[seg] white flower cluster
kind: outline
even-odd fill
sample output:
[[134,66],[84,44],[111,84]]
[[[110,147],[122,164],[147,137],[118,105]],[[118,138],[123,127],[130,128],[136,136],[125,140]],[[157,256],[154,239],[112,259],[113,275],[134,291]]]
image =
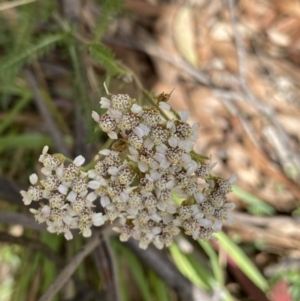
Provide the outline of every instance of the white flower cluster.
[[39,223],[46,222],[48,226],[47,230],[52,233],[64,233],[65,238],[69,240],[73,238],[72,233],[69,229],[79,229],[83,236],[87,237],[91,236],[91,229],[92,225],[98,226],[103,225],[107,218],[100,213],[95,213],[93,210],[95,198],[93,193],[88,193],[88,188],[95,189],[99,187],[94,181],[88,181],[88,174],[80,170],[80,166],[84,163],[85,159],[81,156],[76,157],[72,163],[64,167],[65,158],[61,154],[48,155],[48,146],[45,146],[39,160],[44,166],[41,171],[45,178],[39,182],[36,173],[30,176],[31,185],[27,191],[20,192],[23,197],[23,201],[25,205],[30,205],[32,201],[39,201],[44,198],[50,200],[47,205],[41,202],[38,210],[34,209],[30,209]]
[[[42,203],[39,210],[31,209],[37,221],[47,223],[49,232],[64,233],[67,239],[73,238],[70,229],[78,227],[84,236],[91,236],[91,225],[100,226],[108,219],[111,223],[118,218],[120,226],[112,228],[120,234],[120,240],[125,241],[132,237],[140,241],[140,247],[145,249],[152,241],[158,249],[172,245],[173,237],[181,231],[195,239],[210,239],[213,233],[221,230],[223,222],[230,222],[229,212],[234,208],[234,204],[229,202],[226,197],[236,179],[235,174],[228,179],[224,179],[210,175],[215,163],[206,164],[204,160],[192,151],[194,142],[197,140],[198,124],[191,126],[187,123],[188,111],[182,111],[180,119],[166,120],[162,118],[161,111],[171,109],[166,102],[170,95],[163,93],[155,99],[156,105],[150,108],[143,108],[126,94],[111,95],[110,99],[102,97],[100,103],[102,108],[108,109],[101,117],[95,112],[91,113],[93,118],[110,138],[115,140],[111,150],[105,149],[100,151],[95,158],[93,168],[83,172],[84,157],[78,156],[73,162],[66,166],[62,155],[48,155],[48,146],[44,149],[39,161],[43,163],[42,173],[47,177],[39,182],[35,174],[30,177],[31,185],[27,192],[21,191],[25,205],[45,198],[49,200],[48,206]],[[98,197],[106,215],[93,212],[93,203]]]

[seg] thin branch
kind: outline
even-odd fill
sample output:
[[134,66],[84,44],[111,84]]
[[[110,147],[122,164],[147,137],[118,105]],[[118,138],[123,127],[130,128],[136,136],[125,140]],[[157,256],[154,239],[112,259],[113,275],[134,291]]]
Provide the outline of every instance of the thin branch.
[[56,149],[61,153],[69,157],[70,157],[70,153],[66,144],[58,128],[57,128],[56,124],[48,110],[48,109],[43,98],[40,93],[36,79],[32,72],[28,70],[25,70],[24,73],[26,77],[33,94],[33,97],[40,113],[45,121],[46,126],[54,142]]
[[54,296],[59,292],[74,273],[78,267],[84,259],[87,256],[97,247],[101,240],[99,234],[100,233],[95,233],[89,241],[78,254],[74,256],[71,260],[55,279],[53,283],[49,286],[45,293],[40,297],[38,301],[51,301]]
[[[246,52],[239,32],[237,26],[237,19],[235,9],[235,0],[228,0],[228,4],[230,11],[232,28],[236,47],[238,62],[239,73],[239,77],[240,85],[244,92],[247,97],[243,98],[250,103],[261,113],[265,115],[273,126],[274,130],[277,134],[277,142],[280,143],[282,148],[286,148],[289,154],[289,158],[293,161],[296,166],[300,166],[300,156],[289,147],[290,143],[290,138],[283,129],[282,126],[276,117],[276,115],[272,106],[268,105],[255,96],[252,90],[250,89],[247,78],[247,67]],[[272,143],[272,141],[269,142]]]
[[18,1],[5,2],[0,4],[0,11],[2,11],[8,9],[14,8],[19,6],[24,5],[37,1],[38,0],[16,0]]
[[23,213],[19,213],[8,211],[0,211],[0,220],[1,224],[16,225],[20,225],[25,228],[34,230],[42,232],[46,231],[46,227],[47,228],[45,223],[40,224],[36,221],[35,220],[32,215],[30,215]]

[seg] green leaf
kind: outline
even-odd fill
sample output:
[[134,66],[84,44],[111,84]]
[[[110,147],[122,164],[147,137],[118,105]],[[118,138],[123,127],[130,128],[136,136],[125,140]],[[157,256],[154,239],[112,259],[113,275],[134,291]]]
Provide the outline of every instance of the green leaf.
[[[51,138],[47,135],[39,134],[23,134],[21,135],[9,135],[2,137],[0,137],[0,151],[7,148],[17,148],[21,147],[24,149],[32,149],[41,148],[46,145],[52,146],[53,142]],[[70,146],[72,143],[72,137],[66,137],[66,141]]]
[[33,53],[39,57],[45,54],[46,52],[51,50],[55,45],[57,43],[63,39],[65,35],[63,34],[55,34],[53,35],[47,35],[42,37],[36,44],[32,46],[22,50],[21,52],[10,57],[4,57],[0,62],[0,73],[2,74],[7,70],[15,66],[15,65],[25,63],[28,59],[32,57]]
[[143,268],[140,262],[134,254],[129,250],[122,245],[119,241],[115,240],[112,240],[113,244],[115,245],[122,254],[122,255],[126,260],[133,276],[136,282],[143,297],[143,300],[148,301],[152,301],[153,299],[149,289],[148,282],[144,273]]
[[[195,261],[193,265],[189,259],[187,255],[180,251],[179,247],[175,244],[173,244],[169,249],[171,253],[173,259],[178,268],[184,276],[185,276],[194,284],[206,290],[210,290],[211,288],[207,283],[207,278],[212,277],[207,273],[206,269],[199,264],[195,266]],[[206,275],[205,279],[200,277],[198,272],[200,271],[200,273]]]
[[94,41],[99,42],[104,33],[108,26],[112,23],[112,19],[120,12],[123,7],[123,1],[119,0],[102,0],[101,3],[102,4],[101,11],[99,18],[97,20],[94,31]]
[[159,301],[170,301],[169,292],[166,285],[164,281],[163,281],[151,270],[149,271],[150,281],[151,283],[156,296],[156,300]]
[[237,186],[233,186],[232,189],[233,193],[239,197],[245,202],[250,205],[248,209],[249,209],[249,211],[256,215],[263,215],[272,216],[276,214],[276,210],[271,206],[255,196],[241,188]]
[[225,251],[235,262],[244,274],[259,288],[266,293],[269,289],[269,285],[267,281],[263,276],[255,265],[242,250],[239,246],[234,243],[225,233],[221,232],[214,234],[218,239],[221,248],[225,250]]
[[222,268],[220,266],[218,259],[218,257],[215,251],[209,243],[201,240],[198,240],[198,242],[202,248],[208,256],[210,260],[210,261],[214,276],[216,280],[220,286],[224,286],[225,284],[223,272]]
[[0,134],[4,132],[11,124],[12,123],[15,116],[24,108],[25,108],[30,101],[30,99],[29,95],[26,95],[15,104],[15,105],[10,111],[4,118],[0,124]]
[[102,65],[111,76],[118,74],[123,75],[127,74],[126,73],[125,71],[118,67],[117,62],[116,64],[115,58],[113,52],[101,44],[94,44],[89,47],[89,50],[92,58],[98,63]]

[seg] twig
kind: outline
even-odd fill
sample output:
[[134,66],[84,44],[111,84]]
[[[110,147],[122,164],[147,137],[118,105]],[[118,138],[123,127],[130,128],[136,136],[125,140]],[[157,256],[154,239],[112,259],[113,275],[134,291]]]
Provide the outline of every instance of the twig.
[[106,293],[105,296],[106,296],[105,301],[116,301],[120,300],[119,292],[117,277],[118,273],[117,273],[114,255],[112,252],[106,235],[110,231],[103,231],[103,239],[102,241],[93,252],[93,258],[98,269],[101,279],[102,286]]
[[[274,227],[279,226],[284,224],[290,228],[291,226],[296,230],[295,233],[296,234],[298,228],[298,233],[300,230],[300,218],[297,219],[289,216],[274,216],[270,217],[258,216],[254,216],[249,214],[238,212],[232,212],[231,214],[233,217],[235,222],[239,222],[245,224],[249,224],[254,226],[263,227]],[[281,229],[284,230],[286,229]]]
[[290,159],[293,160],[296,166],[300,166],[300,156],[289,147],[290,143],[290,137],[286,134],[277,118],[273,108],[269,105],[266,104],[256,97],[253,92],[250,88],[247,79],[246,52],[240,35],[237,28],[237,19],[235,11],[235,0],[228,0],[231,18],[231,22],[236,46],[237,56],[238,60],[239,76],[240,85],[243,90],[245,94],[245,100],[252,104],[256,109],[267,117],[274,128],[274,132],[278,133],[276,141],[281,144],[281,147],[287,149]]
[[66,144],[63,138],[52,117],[49,113],[48,109],[43,98],[42,97],[38,88],[37,82],[32,72],[28,70],[25,70],[24,73],[28,81],[28,82],[33,94],[33,97],[40,113],[45,121],[46,126],[54,142],[55,146],[59,152],[69,157],[70,157],[70,153]]
[[14,204],[21,205],[22,203],[22,198],[19,191],[21,190],[20,187],[19,187],[12,181],[3,177],[0,177],[0,199]]
[[34,230],[42,232],[46,231],[46,225],[45,223],[41,224],[34,220],[33,216],[23,213],[19,213],[7,211],[0,211],[0,222],[4,224],[15,225],[20,225],[24,227],[25,228]]
[[137,242],[133,240],[129,240],[127,244],[142,261],[158,275],[162,278],[164,282],[177,292],[181,300],[198,301],[198,300],[205,301],[212,301],[212,297],[205,292],[200,289],[189,282],[189,280],[185,278],[162,252],[158,250],[153,247],[150,247],[146,250],[141,250],[139,247]]
[[38,0],[16,0],[18,1],[5,2],[0,4],[0,11],[2,11],[8,9],[9,9],[23,5],[25,5],[36,1]]
[[63,287],[73,274],[84,259],[87,256],[95,249],[100,242],[101,240],[99,234],[100,233],[95,233],[89,241],[80,252],[71,259],[71,260],[61,272],[51,285],[48,288],[44,294],[40,297],[38,301],[51,301],[52,299]]

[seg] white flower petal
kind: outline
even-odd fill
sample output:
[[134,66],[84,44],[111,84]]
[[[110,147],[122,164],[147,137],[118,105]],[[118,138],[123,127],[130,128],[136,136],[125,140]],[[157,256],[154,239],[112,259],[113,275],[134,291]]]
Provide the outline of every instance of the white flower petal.
[[111,175],[117,175],[119,171],[119,168],[118,168],[114,166],[110,167],[109,166],[108,173]]
[[41,212],[42,212],[44,217],[49,217],[51,210],[51,209],[48,205],[44,205],[42,209],[41,208]]
[[186,122],[187,121],[189,116],[189,112],[187,110],[183,110],[180,115],[181,116],[181,120],[184,122]]
[[100,202],[103,208],[104,208],[110,204],[111,203],[110,200],[108,196],[102,196]]
[[100,154],[105,155],[105,156],[109,155],[111,151],[108,149],[102,149],[104,150],[100,150],[99,153]]
[[89,170],[88,173],[88,177],[91,178],[95,178],[97,175],[96,170],[92,169],[94,170]]
[[46,146],[43,147],[42,154],[44,155],[48,153],[49,148],[50,147],[46,145]]
[[168,160],[164,159],[166,160],[162,160],[160,163],[160,167],[164,169],[168,168],[171,164]]
[[209,165],[209,169],[212,170],[217,164],[217,162],[214,162]]
[[168,103],[164,102],[159,102],[159,107],[162,109],[169,111],[170,109],[170,105]]
[[235,209],[236,205],[233,203],[225,203],[223,207],[224,207],[229,211],[233,211],[231,210]]
[[152,149],[154,145],[154,144],[153,140],[149,137],[147,138],[146,139],[143,144],[145,148],[150,149]]
[[142,111],[142,107],[136,104],[133,104],[131,108],[131,112],[138,114],[139,113]]
[[106,216],[101,213],[94,213],[92,217],[93,225],[98,226],[100,226],[104,224],[107,219],[107,216]]
[[144,162],[139,161],[138,164],[138,168],[139,166],[140,171],[145,172],[148,170],[148,165]]
[[204,201],[204,197],[202,193],[200,191],[196,193],[195,192],[194,197],[198,204],[202,203]]
[[147,248],[149,244],[149,243],[144,242],[140,241],[139,244],[139,248],[141,249],[145,249],[143,250],[147,249]]
[[185,153],[182,155],[182,159],[185,164],[189,164],[191,161],[191,156],[189,154]]
[[212,221],[207,219],[203,219],[205,218],[201,219],[198,219],[198,221],[201,227],[202,226],[206,228],[210,228],[212,225]]
[[193,159],[189,164],[189,166],[187,170],[187,175],[189,176],[196,171],[196,170],[198,166],[197,161],[196,163]]
[[63,220],[66,225],[70,225],[72,222],[72,216],[68,215],[67,215],[63,217]]
[[92,115],[91,115],[94,120],[95,120],[98,124],[100,120],[100,117],[98,113],[94,111],[92,111]]
[[58,190],[61,194],[66,195],[68,191],[68,188],[65,186],[61,184],[58,186]]
[[164,245],[164,244],[161,240],[159,236],[156,236],[153,242],[153,243],[156,247],[158,249],[163,249]]
[[83,236],[86,237],[90,237],[92,234],[92,232],[90,228],[88,228],[84,229],[84,231],[82,233]]
[[70,230],[66,230],[68,231],[65,231],[64,236],[66,240],[72,240],[73,238],[72,232]]
[[234,173],[235,174],[232,174],[228,181],[230,185],[231,184],[232,185],[236,183],[237,177],[238,176]]
[[161,144],[157,146],[156,149],[157,152],[160,153],[164,154],[168,149],[168,148],[165,144]]
[[216,220],[213,225],[212,228],[215,232],[217,232],[221,231],[222,227],[222,222],[220,220]]
[[97,181],[93,180],[93,181],[88,182],[88,187],[95,190],[96,189],[100,188],[101,185],[99,181]]
[[52,173],[53,172],[49,169],[45,167],[41,168],[42,175],[43,174],[46,176],[50,176]]
[[109,131],[108,133],[107,131],[107,135],[112,139],[118,139],[118,135],[113,131]]
[[80,155],[76,157],[73,162],[75,166],[80,166],[85,162],[85,158],[81,155]]
[[171,147],[175,147],[178,146],[178,139],[175,137],[173,136],[169,138],[168,141],[168,142]]
[[64,170],[64,166],[62,163],[61,165],[57,167],[55,171],[58,178],[59,179],[61,180],[63,176]]
[[97,194],[95,192],[91,192],[87,195],[86,200],[89,202],[94,202],[97,198]]
[[110,108],[110,100],[105,97],[101,97],[100,104],[101,106],[99,107],[104,108]]
[[29,178],[31,184],[34,185],[38,182],[38,177],[36,173],[32,174],[31,174]]
[[197,132],[200,127],[200,124],[197,122],[193,124],[192,129],[193,132]]
[[76,192],[72,191],[71,190],[67,197],[67,200],[71,202],[74,202],[76,200],[77,194]]
[[114,109],[110,109],[109,111],[109,115],[116,120],[117,124],[118,123],[120,122],[122,117],[122,113],[119,111]]

